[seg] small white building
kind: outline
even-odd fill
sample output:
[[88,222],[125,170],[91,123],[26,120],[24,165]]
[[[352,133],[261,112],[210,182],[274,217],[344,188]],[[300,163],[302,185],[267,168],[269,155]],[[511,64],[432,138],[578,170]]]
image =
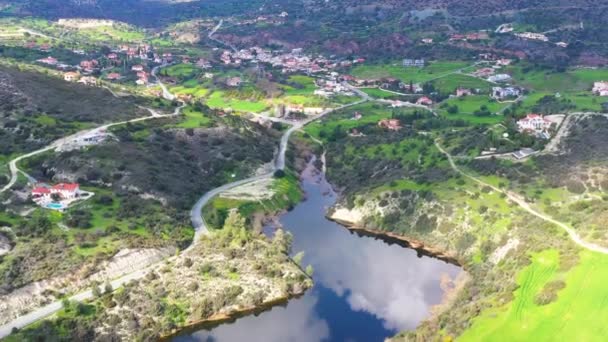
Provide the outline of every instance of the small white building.
[[595,82],[593,87],[592,91],[595,95],[602,96],[608,96],[608,82],[604,81],[599,81],[601,82]]

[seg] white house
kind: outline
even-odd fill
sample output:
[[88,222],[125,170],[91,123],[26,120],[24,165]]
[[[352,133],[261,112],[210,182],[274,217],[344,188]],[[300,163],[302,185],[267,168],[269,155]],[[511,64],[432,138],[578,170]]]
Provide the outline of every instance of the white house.
[[595,82],[593,87],[592,91],[595,95],[602,96],[608,96],[608,82],[604,81],[599,81],[601,82]]
[[513,87],[492,87],[492,93],[491,97],[492,97],[499,100],[510,97],[516,97],[520,95],[521,93],[520,89]]
[[552,123],[550,120],[548,120],[542,116],[537,114],[529,114],[524,118],[517,122],[518,128],[520,132],[543,133],[547,131],[551,127]]

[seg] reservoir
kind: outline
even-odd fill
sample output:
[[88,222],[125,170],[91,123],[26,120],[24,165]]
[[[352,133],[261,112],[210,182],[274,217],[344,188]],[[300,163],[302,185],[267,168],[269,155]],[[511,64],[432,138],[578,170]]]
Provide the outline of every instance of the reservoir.
[[176,337],[173,341],[182,342],[190,341],[309,342],[326,341],[335,342],[366,342],[383,341],[401,331],[414,328],[430,315],[431,307],[441,303],[446,286],[461,272],[460,267],[429,257],[419,257],[415,250],[407,249],[395,244],[391,245],[374,238],[360,236],[325,218],[325,212],[336,202],[336,196],[322,174],[309,169],[303,175],[302,185],[307,199],[281,217],[280,221],[284,228],[293,234],[293,254],[304,250],[303,266],[312,265],[314,269],[313,279],[316,285],[301,297],[291,300],[284,306],[278,306],[256,316],[248,316],[214,328]]

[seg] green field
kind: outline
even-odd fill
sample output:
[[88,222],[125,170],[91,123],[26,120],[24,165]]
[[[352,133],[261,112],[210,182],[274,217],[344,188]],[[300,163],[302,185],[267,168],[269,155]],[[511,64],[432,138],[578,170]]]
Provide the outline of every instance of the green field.
[[167,76],[181,78],[187,78],[192,77],[202,70],[191,64],[177,64],[163,69],[163,75],[165,72]]
[[[580,252],[580,263],[565,273],[559,271],[559,253],[555,250],[547,250],[533,255],[531,265],[527,266],[518,276],[519,289],[514,292],[515,298],[511,303],[498,308],[482,311],[481,315],[473,321],[473,325],[457,340],[464,341],[502,341],[507,335],[509,341],[604,341],[606,334],[606,322],[608,318],[608,291],[605,286],[608,279],[608,256],[587,251]],[[535,298],[548,282],[563,280],[567,287],[558,291],[556,300],[546,305],[535,304]]]
[[447,107],[440,109],[439,113],[447,118],[457,120],[464,120],[473,124],[495,124],[501,122],[505,118],[501,115],[481,116],[475,116],[474,112],[478,110],[483,106],[486,106],[490,112],[497,113],[510,104],[501,104],[492,100],[488,96],[482,95],[475,95],[471,96],[467,96],[458,98],[452,98],[447,100],[442,103],[451,106],[458,106],[458,113],[453,114],[447,113]]
[[225,92],[221,91],[214,91],[207,99],[206,104],[212,108],[231,109],[235,111],[242,112],[260,112],[267,108],[267,106],[264,102],[258,101],[254,101],[244,100],[227,97]]
[[176,125],[176,127],[183,128],[194,128],[209,127],[212,123],[211,118],[203,113],[197,111],[191,107],[186,107],[182,112],[185,118],[183,121]]
[[484,80],[466,75],[460,74],[453,74],[446,77],[438,79],[432,82],[435,87],[439,92],[449,94],[453,94],[457,88],[478,89],[484,93],[489,93],[490,83]]
[[392,64],[370,65],[362,65],[354,67],[351,73],[355,77],[367,79],[376,79],[389,77],[393,77],[405,81],[420,82],[424,82],[447,75],[460,69],[466,67],[469,63],[456,61],[439,61],[433,62],[423,68],[417,68],[413,67],[409,68],[403,67],[399,61]]
[[[384,106],[371,103],[360,104],[338,113],[333,113],[321,121],[314,122],[306,126],[305,132],[319,139],[321,131],[329,132],[339,127],[345,131],[366,123],[375,123],[382,119],[389,118],[391,114],[390,110]],[[360,112],[362,116],[361,120],[353,120],[351,119],[355,112]]]
[[511,73],[515,81],[519,84],[536,91],[547,92],[557,92],[568,93],[586,91],[591,90],[594,81],[608,80],[608,69],[575,69],[564,72],[559,72],[539,70],[534,70],[524,73],[521,67],[517,66],[513,66],[505,70]]

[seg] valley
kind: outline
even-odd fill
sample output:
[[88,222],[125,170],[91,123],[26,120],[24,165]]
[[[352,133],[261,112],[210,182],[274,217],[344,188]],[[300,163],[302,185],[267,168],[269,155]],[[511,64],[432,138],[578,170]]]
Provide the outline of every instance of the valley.
[[559,4],[492,1],[479,7],[471,3],[365,1],[305,2],[255,1],[242,7],[232,1],[125,3],[114,7],[106,0],[68,5],[47,1],[0,2],[0,293],[0,338],[9,341],[66,340],[186,341],[247,339],[253,341],[423,341],[552,340],[563,338],[591,341],[602,340],[603,265],[608,259],[607,151],[604,142],[608,125],[608,62],[601,24],[605,7],[589,1]]

